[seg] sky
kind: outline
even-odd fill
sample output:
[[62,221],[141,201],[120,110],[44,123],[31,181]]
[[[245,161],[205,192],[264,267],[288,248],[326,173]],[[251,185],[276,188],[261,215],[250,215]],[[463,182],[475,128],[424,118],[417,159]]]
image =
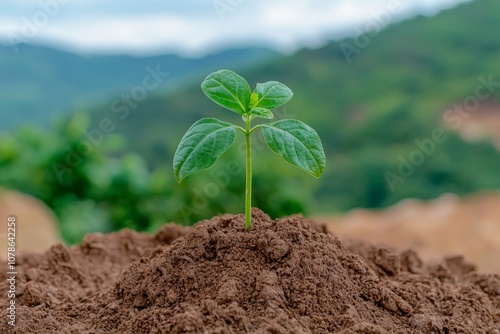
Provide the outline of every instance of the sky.
[[362,34],[367,29],[381,29],[390,21],[394,22],[420,14],[429,16],[466,0],[253,0],[55,0],[0,0],[0,42],[6,46],[21,42],[47,45],[70,51],[85,54],[112,54],[123,53],[135,55],[149,55],[165,53],[174,53],[186,56],[197,56],[230,47],[264,46],[283,53],[290,53],[302,47],[320,47],[329,40]]

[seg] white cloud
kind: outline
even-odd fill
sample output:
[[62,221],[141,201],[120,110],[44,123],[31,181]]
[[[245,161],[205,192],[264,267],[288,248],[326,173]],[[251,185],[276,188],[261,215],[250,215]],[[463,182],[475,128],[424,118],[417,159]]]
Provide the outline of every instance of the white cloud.
[[[196,55],[219,46],[255,44],[259,41],[284,52],[292,51],[301,46],[317,46],[333,36],[355,34],[355,28],[372,19],[375,12],[387,9],[390,2],[399,1],[403,4],[402,16],[417,12],[431,14],[441,7],[448,7],[464,0],[284,0],[206,0],[202,2],[191,0],[150,0],[143,2],[132,0],[42,0],[38,1],[22,0],[4,0],[0,14],[0,35],[17,34],[22,35],[28,21],[40,29],[28,40],[32,42],[57,44],[69,49],[85,53],[107,53],[111,52],[148,53],[167,51]],[[48,12],[46,8],[54,10],[46,24],[38,26],[34,16]],[[217,12],[215,4],[226,4],[225,10]]]

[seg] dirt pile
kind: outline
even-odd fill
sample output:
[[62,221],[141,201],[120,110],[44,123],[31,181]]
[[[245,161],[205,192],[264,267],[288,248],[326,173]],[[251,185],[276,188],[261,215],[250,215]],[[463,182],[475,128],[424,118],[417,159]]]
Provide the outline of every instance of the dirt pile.
[[[52,245],[61,240],[58,230],[57,218],[50,208],[40,200],[34,197],[16,191],[4,189],[0,187],[0,225],[0,246],[7,245],[8,239],[7,221],[9,216],[8,213],[16,213],[16,232],[18,236],[22,236],[17,239],[16,248],[17,255],[27,252],[44,252]],[[7,253],[3,247],[0,256],[0,261],[6,261],[7,257]]]
[[[345,245],[334,236],[324,233],[326,229],[300,217],[272,220],[260,211],[255,210],[252,230],[245,232],[243,216],[224,215],[200,223],[188,231],[168,225],[154,237],[129,231],[105,236],[89,235],[81,246],[70,249],[55,245],[46,255],[20,264],[19,269],[17,333],[486,333],[497,334],[500,330],[500,277],[496,275],[481,275],[460,258],[450,258],[435,264],[425,265],[413,251],[397,251],[354,242]],[[0,302],[2,319],[6,319],[6,302],[4,298]],[[0,277],[0,291],[3,295],[7,287],[4,277]],[[0,332],[10,332],[5,321],[1,321]]]
[[328,222],[333,233],[343,240],[350,238],[360,239],[374,243],[380,243],[398,248],[414,248],[422,258],[427,261],[439,259],[443,257],[458,254],[462,254],[470,261],[477,265],[480,272],[492,272],[500,274],[500,192],[486,191],[480,193],[461,198],[448,194],[430,201],[424,201],[412,199],[406,199],[389,208],[382,210],[355,209],[344,215],[336,217],[317,217],[318,221]]

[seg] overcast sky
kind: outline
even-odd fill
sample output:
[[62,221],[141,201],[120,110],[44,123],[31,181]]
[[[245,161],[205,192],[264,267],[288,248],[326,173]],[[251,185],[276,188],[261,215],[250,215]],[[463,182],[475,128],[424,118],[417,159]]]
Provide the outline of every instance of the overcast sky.
[[419,14],[432,15],[442,9],[451,7],[465,0],[248,0],[0,0],[0,38],[4,44],[20,41],[51,45],[68,50],[83,53],[117,53],[140,54],[177,53],[187,56],[196,56],[227,47],[260,45],[271,47],[280,52],[291,52],[301,47],[319,47],[329,39],[355,35],[369,24],[382,20],[395,4],[399,6],[389,17],[394,21]]

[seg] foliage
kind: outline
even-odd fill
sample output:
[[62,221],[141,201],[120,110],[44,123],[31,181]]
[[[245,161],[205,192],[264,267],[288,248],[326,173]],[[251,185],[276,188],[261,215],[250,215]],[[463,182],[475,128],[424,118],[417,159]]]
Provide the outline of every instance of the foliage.
[[[325,151],[336,163],[325,172],[320,183],[298,174],[287,163],[277,168],[261,131],[254,133],[252,150],[261,158],[254,166],[253,203],[274,217],[300,212],[322,211],[342,211],[357,207],[383,208],[407,197],[433,198],[448,191],[461,195],[484,189],[500,189],[498,174],[500,155],[488,141],[473,143],[466,142],[453,132],[448,132],[447,140],[436,145],[435,151],[392,191],[384,177],[385,171],[397,172],[400,156],[407,159],[411,153],[419,149],[416,142],[426,140],[436,128],[444,127],[443,112],[454,104],[474,94],[480,76],[500,79],[498,54],[500,45],[494,32],[500,28],[497,13],[486,0],[476,0],[430,18],[419,18],[393,25],[373,38],[348,65],[340,48],[340,42],[353,43],[353,38],[331,43],[316,50],[302,50],[293,55],[250,67],[241,72],[250,81],[278,79],[300,93],[284,107],[273,110],[275,121],[293,117],[292,112],[300,113],[301,118],[316,129],[323,141]],[[202,117],[216,117],[216,109],[206,109],[206,98],[197,85],[187,86],[176,80],[175,94],[149,95],[123,120],[110,110],[111,100],[91,110],[91,124],[86,126],[80,115],[48,132],[26,127],[12,134],[0,134],[0,184],[27,192],[41,198],[58,212],[66,239],[76,242],[85,230],[107,230],[128,227],[151,230],[167,220],[187,224],[224,212],[241,212],[240,198],[244,192],[245,144],[232,146],[207,173],[192,175],[179,185],[164,164],[171,163],[181,132]],[[95,129],[104,117],[111,119],[116,126],[115,130],[60,183],[50,165],[55,161],[65,162],[69,147],[76,147],[81,140],[84,129]],[[22,95],[32,86],[25,85],[9,94],[23,101]],[[241,120],[241,114],[228,112],[225,120],[234,124]],[[17,117],[8,106],[2,105],[6,117]],[[47,114],[30,107],[31,112],[48,119]],[[202,80],[204,76],[194,74],[193,81]],[[9,81],[8,88],[15,89],[16,81]],[[499,91],[495,91],[489,99],[498,99]],[[92,86],[100,80],[90,79]]]
[[[0,102],[2,106],[0,110],[0,130],[12,130],[27,120],[48,126],[50,120],[59,115],[68,115],[74,108],[104,100],[116,94],[117,98],[131,98],[135,104],[134,97],[141,101],[143,92],[136,93],[138,88],[148,88],[147,94],[159,94],[169,91],[177,90],[191,82],[192,78],[209,70],[214,70],[224,65],[239,67],[266,61],[276,56],[275,51],[259,48],[232,49],[198,58],[185,58],[175,55],[168,55],[140,57],[121,55],[107,55],[83,56],[36,45],[28,45],[4,46],[0,45]],[[157,85],[151,78],[144,87],[145,77],[159,71],[169,75],[161,78]]]
[[245,124],[245,128],[213,118],[204,118],[194,123],[185,134],[177,148],[174,158],[174,172],[179,183],[187,176],[209,168],[233,145],[237,130],[241,131],[245,136],[246,142],[246,176],[245,203],[246,229],[251,226],[252,174],[251,134],[261,127],[265,140],[271,151],[283,157],[285,161],[307,172],[315,177],[319,177],[323,172],[326,163],[326,159],[320,139],[315,131],[301,121],[288,119],[266,124],[258,125],[252,128],[251,123],[255,118],[273,119],[274,115],[271,110],[280,107],[285,104],[292,98],[293,94],[289,88],[279,82],[271,81],[264,83],[258,83],[253,93],[244,78],[229,70],[220,70],[209,75],[203,82],[201,86],[204,93],[213,101],[223,107],[241,115]]
[[[383,207],[393,204],[406,197],[433,198],[445,192],[453,192],[461,195],[487,188],[500,189],[500,180],[497,176],[500,156],[487,141],[472,143],[466,142],[450,131],[445,142],[437,144],[435,153],[427,156],[424,163],[392,191],[383,174],[388,171],[396,173],[400,163],[398,157],[407,157],[418,148],[415,141],[428,139],[435,128],[448,128],[442,116],[445,110],[473,95],[479,83],[478,76],[488,77],[491,73],[495,81],[500,81],[498,53],[500,49],[496,36],[490,32],[500,25],[489,1],[477,0],[429,18],[420,17],[391,26],[379,34],[348,63],[339,47],[342,42],[353,44],[353,38],[331,43],[317,50],[302,50],[289,57],[283,57],[241,72],[249,81],[276,79],[286,83],[292,90],[302,92],[285,106],[274,111],[277,118],[293,118],[293,113],[301,114],[301,119],[314,127],[322,139],[327,156],[335,161],[335,165],[325,172],[317,190],[309,202],[314,202],[324,211],[342,211],[357,207]],[[194,85],[168,96],[150,97],[144,100],[130,119],[120,124],[120,132],[134,140],[128,149],[141,153],[152,167],[165,164],[165,156],[173,156],[180,129],[187,128],[198,119],[204,117],[216,117],[215,110],[206,110],[205,95]],[[316,187],[314,182],[299,177],[300,187],[290,189],[290,196],[303,196],[302,187]],[[235,123],[242,117],[236,112],[227,115],[227,122]],[[147,134],[136,139],[136,129],[148,129]],[[278,174],[279,183],[286,185],[289,178]],[[96,109],[92,114],[99,115],[106,110]],[[498,90],[489,98],[494,99],[500,95]]]
[[[163,167],[148,168],[143,158],[137,153],[119,153],[127,145],[122,135],[108,134],[99,145],[93,145],[88,151],[80,151],[89,140],[84,134],[91,128],[88,115],[77,113],[67,121],[61,122],[49,132],[35,127],[24,127],[13,133],[0,132],[0,186],[15,189],[38,197],[54,210],[60,221],[60,227],[63,238],[69,243],[79,242],[86,233],[96,231],[106,232],[123,228],[152,231],[169,221],[190,224],[220,212],[241,212],[241,204],[236,200],[244,190],[241,182],[244,162],[239,160],[240,154],[234,150],[227,152],[231,167],[219,163],[209,175],[208,181],[192,178],[180,186],[171,175],[171,170]],[[269,171],[264,187],[257,187],[258,193],[265,197],[279,199],[268,202],[257,201],[259,205],[275,217],[280,216],[285,212],[305,212],[308,196],[289,195],[276,181],[278,172]],[[271,169],[269,164],[263,164],[260,168]],[[292,174],[289,170],[279,173]],[[221,194],[215,197],[214,190]],[[292,180],[290,186],[297,182]]]

